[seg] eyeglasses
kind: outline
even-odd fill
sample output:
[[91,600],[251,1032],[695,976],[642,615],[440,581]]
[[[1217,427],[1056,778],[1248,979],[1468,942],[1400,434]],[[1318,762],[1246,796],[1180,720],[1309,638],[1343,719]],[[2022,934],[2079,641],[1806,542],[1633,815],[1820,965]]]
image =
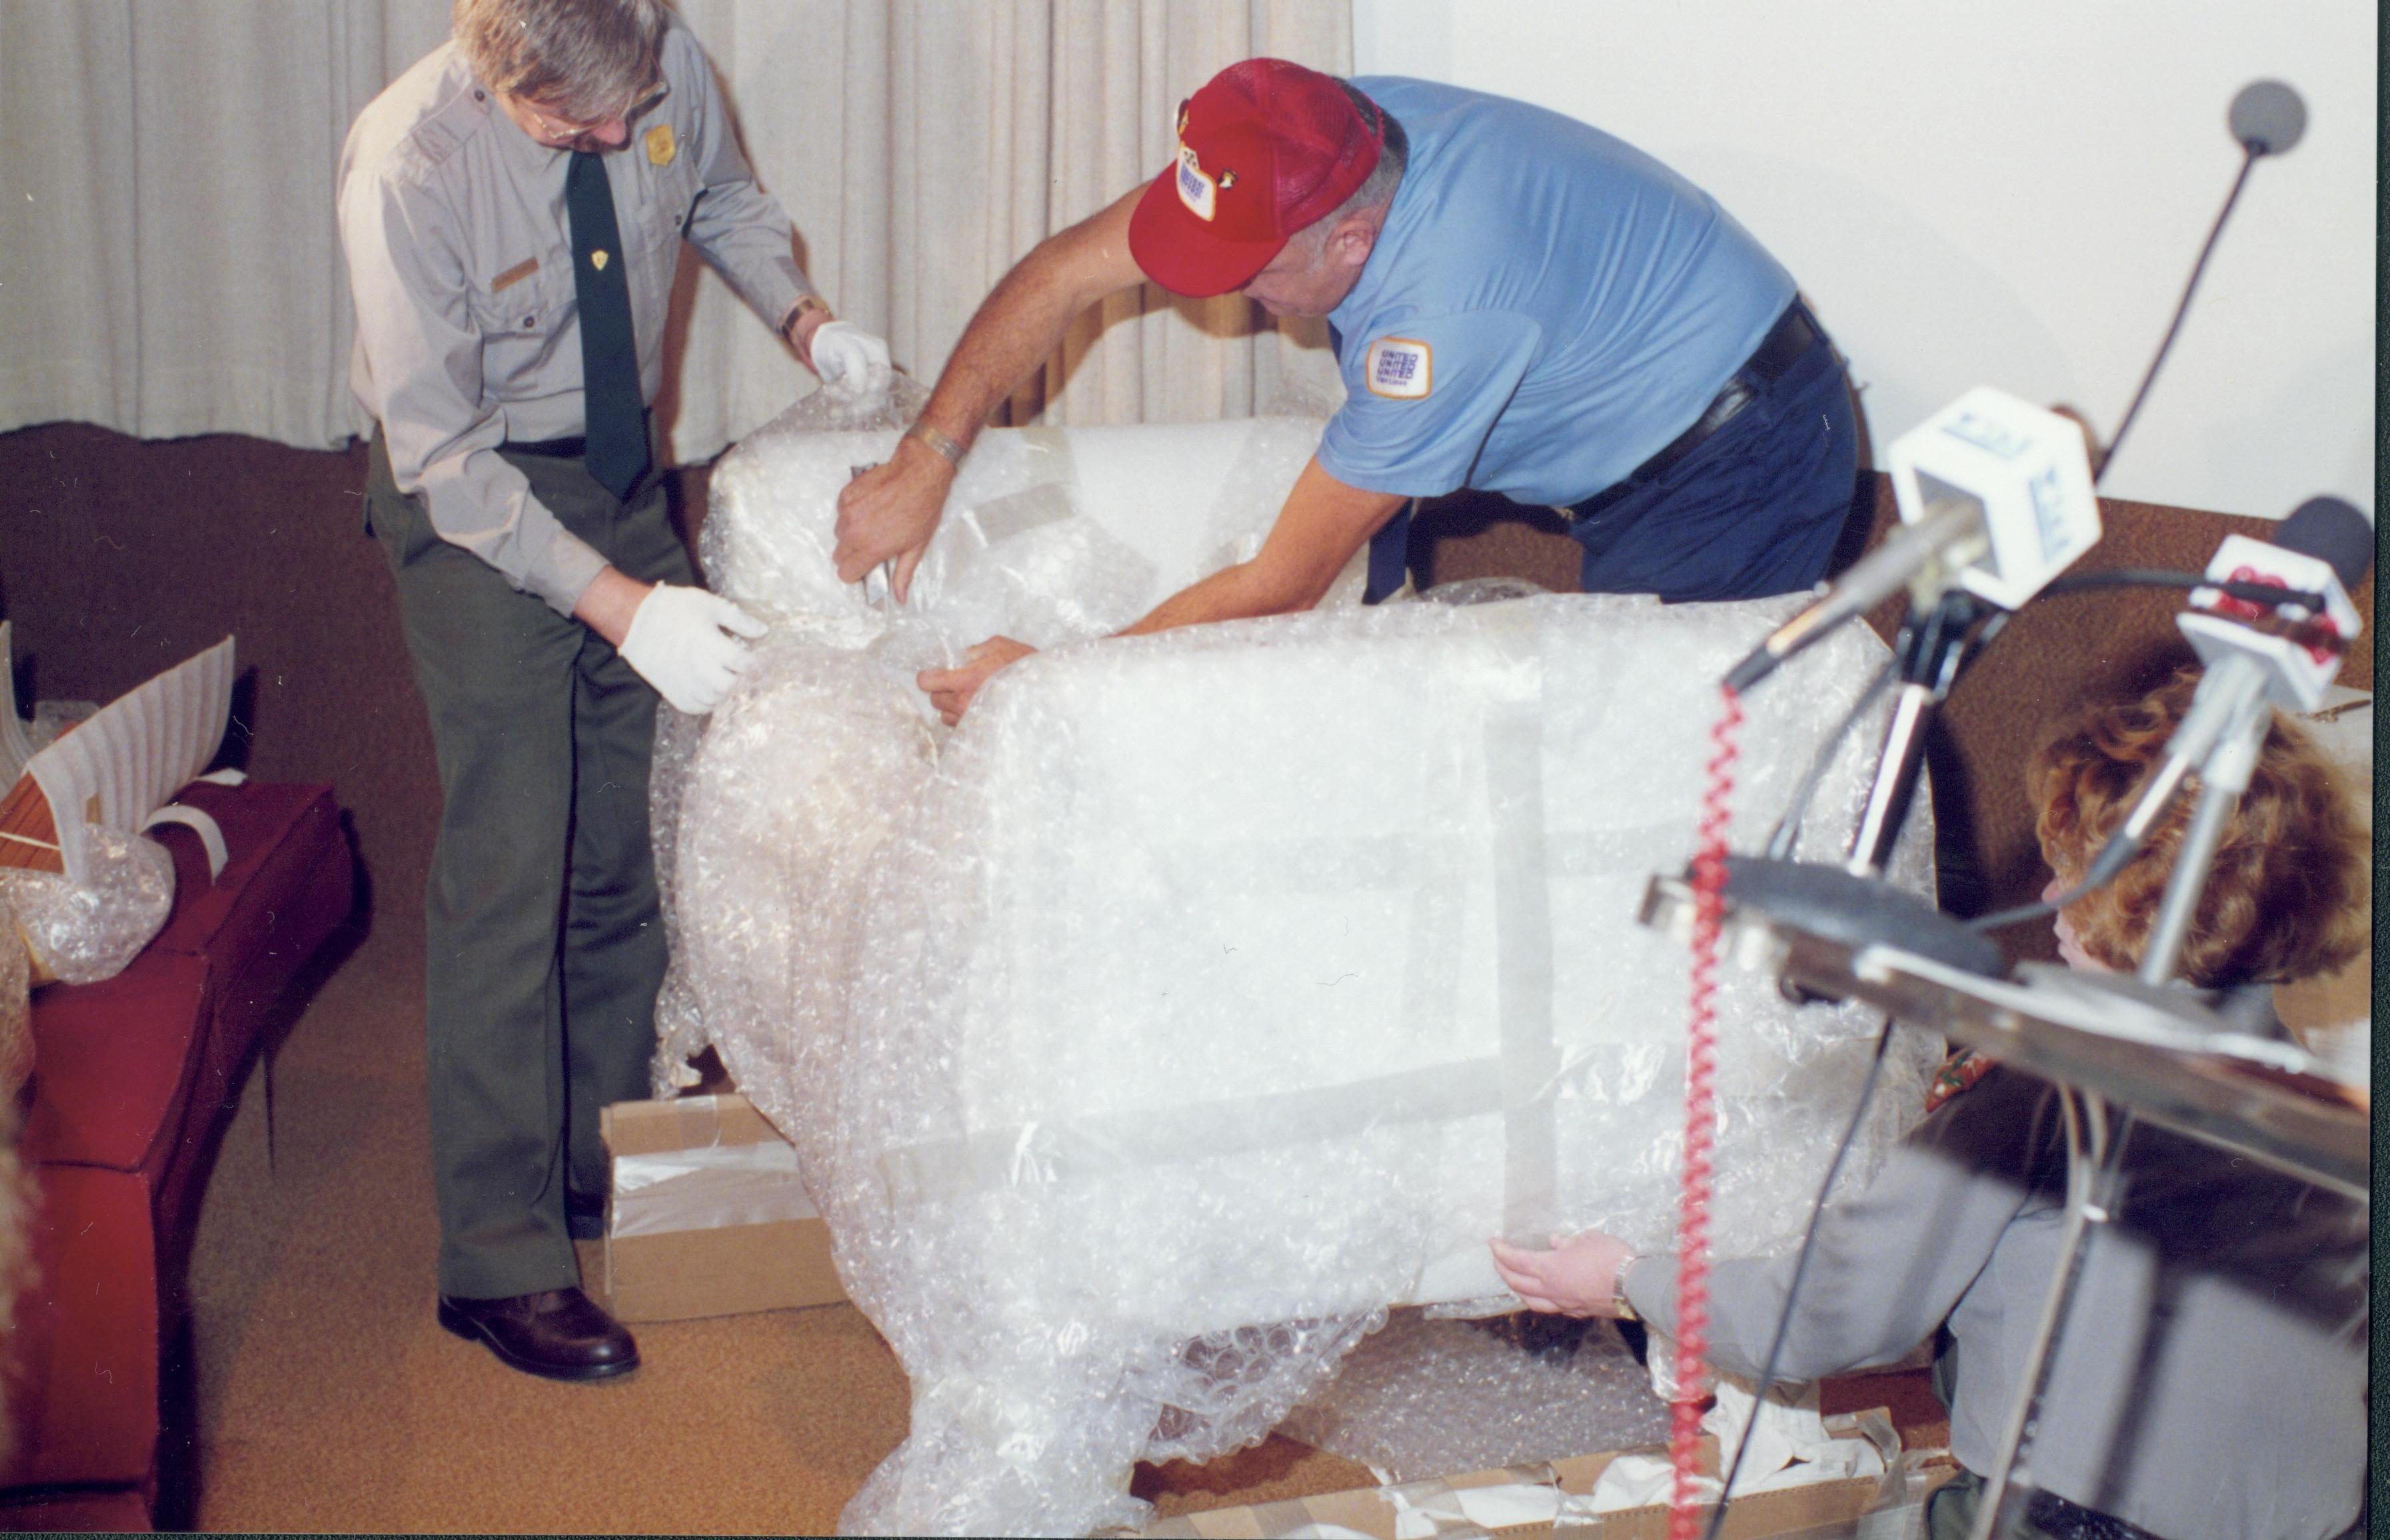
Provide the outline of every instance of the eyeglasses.
[[612,122],[621,122],[627,127],[663,100],[669,92],[669,83],[659,83],[619,113],[589,122],[576,122],[572,120],[551,118],[527,99],[517,97],[526,114],[531,117],[544,141],[572,141],[592,134]]

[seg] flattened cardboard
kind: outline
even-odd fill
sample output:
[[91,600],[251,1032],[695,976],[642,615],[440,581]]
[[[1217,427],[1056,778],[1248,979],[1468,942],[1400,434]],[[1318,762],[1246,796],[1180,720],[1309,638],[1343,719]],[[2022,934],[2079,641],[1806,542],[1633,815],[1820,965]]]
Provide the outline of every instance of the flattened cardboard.
[[[1492,1486],[1548,1486],[1571,1496],[1589,1494],[1603,1470],[1622,1452],[1603,1452],[1521,1467],[1474,1471],[1396,1486],[1354,1489],[1262,1504],[1194,1511],[1159,1521],[1137,1533],[1146,1540],[1275,1540],[1314,1525],[1332,1525],[1380,1540],[1397,1540],[1398,1520],[1405,1510],[1434,1505],[1437,1495]],[[1815,1533],[1853,1534],[1862,1517],[1882,1506],[1893,1482],[1872,1477],[1840,1480],[1745,1495],[1729,1503],[1720,1540],[1767,1540]],[[1496,1534],[1507,1540],[1664,1540],[1670,1509],[1657,1505],[1538,1523],[1508,1524],[1490,1531],[1443,1520],[1434,1532],[1441,1535]],[[1715,1441],[1703,1440],[1703,1468],[1715,1474]]]

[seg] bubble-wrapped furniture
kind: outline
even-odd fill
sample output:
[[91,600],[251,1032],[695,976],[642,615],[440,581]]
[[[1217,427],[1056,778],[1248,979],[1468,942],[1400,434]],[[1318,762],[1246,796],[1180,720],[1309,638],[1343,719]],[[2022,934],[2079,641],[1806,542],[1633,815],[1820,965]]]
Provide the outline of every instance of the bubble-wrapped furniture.
[[[1126,1480],[1137,1458],[1204,1458],[1262,1437],[1396,1303],[1510,1310],[1484,1244],[1598,1225],[1657,1248],[1673,1228],[1687,985],[1682,950],[1633,919],[1647,878],[1688,860],[1720,674],[1790,604],[1664,607],[1645,598],[1544,596],[1481,605],[1355,605],[1356,572],[1314,613],[1098,641],[1193,577],[1254,550],[1319,431],[1310,419],[984,434],[964,467],[908,612],[837,582],[827,561],[837,490],[893,448],[894,429],[820,430],[791,417],[750,438],[716,468],[703,545],[711,583],[774,623],[748,674],[711,719],[662,724],[656,829],[675,950],[663,1068],[711,1040],[743,1089],[795,1142],[850,1292],[901,1356],[914,1385],[911,1433],[843,1516],[853,1532],[1061,1534],[1139,1520]],[[1754,974],[1722,973],[1718,1239],[1739,1252],[1791,1243],[1864,1074],[1875,1022],[1849,1007],[1793,1007]],[[1751,699],[1737,793],[1736,848],[1754,849],[1883,651],[1854,627]],[[997,631],[1047,648],[996,678],[951,736],[931,718],[911,673]],[[1856,819],[1881,718],[1866,717],[1825,776],[1806,819],[1810,853],[1838,853]],[[1935,1045],[1904,1033],[1848,1179],[1862,1179],[1916,1111]],[[1930,833],[1916,828],[1894,878],[1924,890]]]

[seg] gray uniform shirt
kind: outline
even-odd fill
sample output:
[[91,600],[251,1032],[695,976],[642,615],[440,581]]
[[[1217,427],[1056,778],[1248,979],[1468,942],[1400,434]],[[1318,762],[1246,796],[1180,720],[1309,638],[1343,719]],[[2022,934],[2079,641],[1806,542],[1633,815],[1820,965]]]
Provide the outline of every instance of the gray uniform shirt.
[[[2355,1521],[2367,1457],[2367,1218],[2359,1207],[2187,1138],[2142,1125],[2127,1143],[2125,1197],[2115,1222],[2090,1228],[2080,1284],[2056,1356],[2029,1467],[2038,1487],[2174,1540],[2309,1540],[2340,1534]],[[1779,1372],[1797,1381],[1899,1358],[1947,1319],[1957,1353],[1951,1447],[1967,1469],[1989,1475],[2052,1276],[2062,1217],[2064,1151],[2054,1091],[2017,1072],[1996,1071],[1929,1118],[1892,1152],[1864,1193],[1828,1208]],[[1718,1263],[1712,1272],[1712,1358],[1728,1370],[1755,1375],[1777,1326],[1794,1258]],[[1657,1255],[1631,1264],[1625,1279],[1628,1300],[1663,1334],[1676,1333],[1676,1263]]]
[[[512,584],[567,614],[606,562],[532,495],[525,479],[495,449],[584,433],[583,367],[564,186],[571,152],[541,147],[510,120],[451,41],[418,61],[371,102],[350,129],[340,166],[336,205],[359,319],[350,381],[359,403],[381,422],[397,488],[423,497],[439,535],[483,558]],[[681,239],[691,242],[765,322],[778,328],[811,286],[792,257],[790,221],[777,201],[755,186],[698,40],[675,18],[662,44],[664,98],[632,124],[630,144],[604,157],[623,244],[645,400],[652,401],[662,381],[664,325]]]

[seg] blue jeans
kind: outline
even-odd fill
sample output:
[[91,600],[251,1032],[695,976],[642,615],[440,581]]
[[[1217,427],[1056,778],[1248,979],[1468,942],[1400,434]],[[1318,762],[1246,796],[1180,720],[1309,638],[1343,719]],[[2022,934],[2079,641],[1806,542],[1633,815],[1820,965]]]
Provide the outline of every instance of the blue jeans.
[[1587,592],[1653,593],[1671,602],[1754,598],[1808,589],[1823,577],[1852,507],[1857,470],[1857,424],[1842,360],[1822,334],[1788,370],[1682,459],[1648,482],[1630,481],[1590,500],[1599,510],[1574,519],[1569,532],[1586,547],[1580,582]]

